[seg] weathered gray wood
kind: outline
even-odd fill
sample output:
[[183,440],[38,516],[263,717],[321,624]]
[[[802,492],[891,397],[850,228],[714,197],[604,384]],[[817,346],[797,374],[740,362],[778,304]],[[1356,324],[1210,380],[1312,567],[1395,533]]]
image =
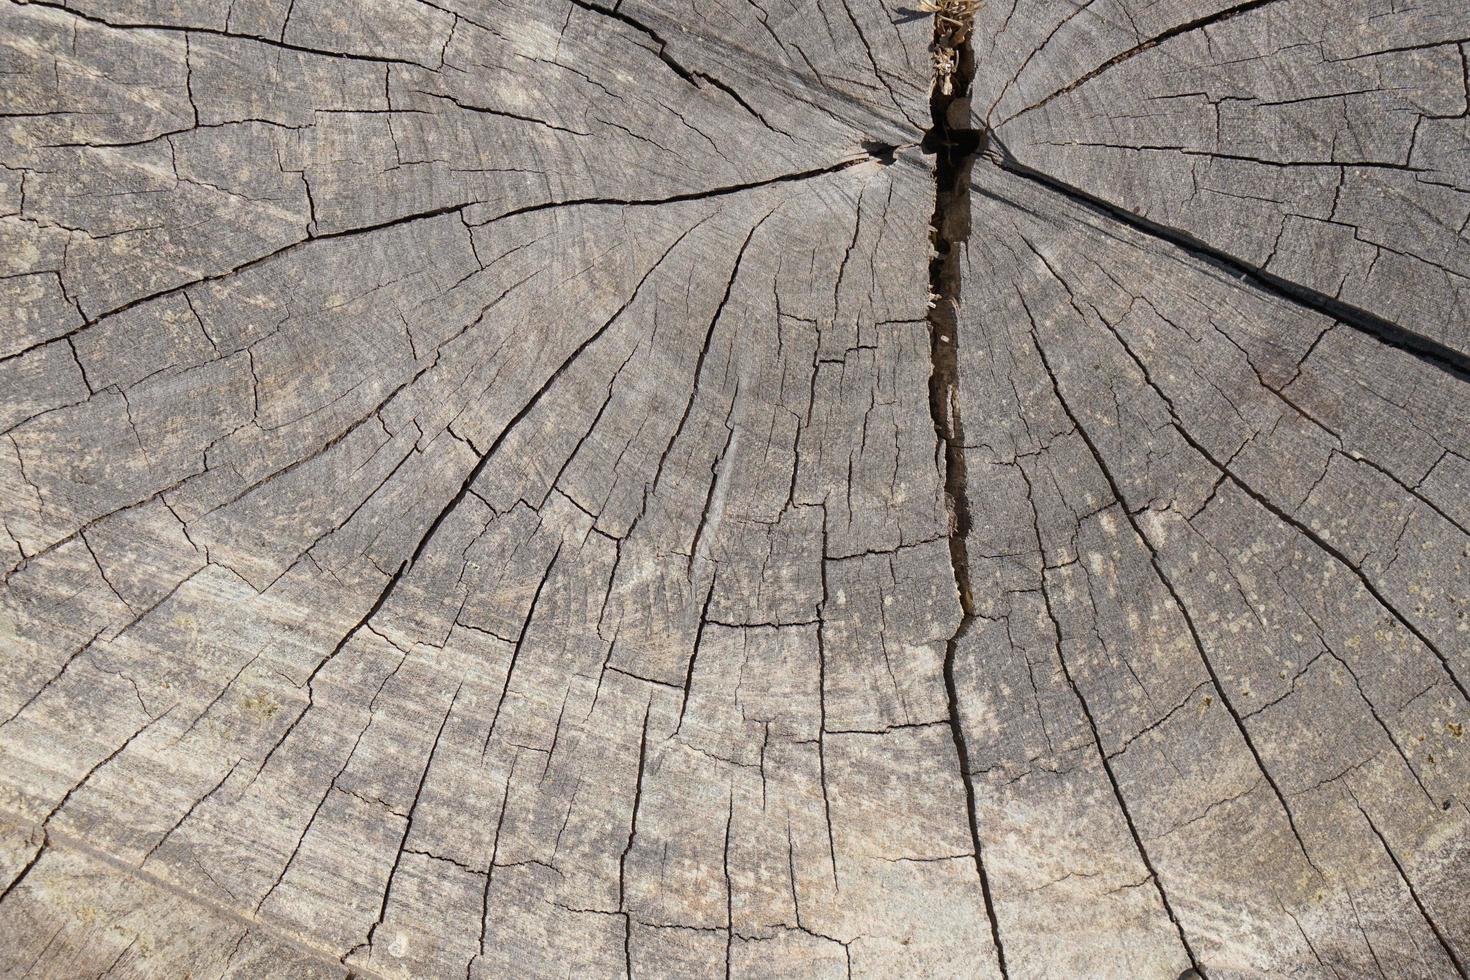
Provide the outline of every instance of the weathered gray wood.
[[1440,0],[1404,5],[1382,0],[1197,0],[1155,4],[1138,0],[1003,0],[984,7],[977,32],[976,118],[994,127],[995,137],[1015,161],[1200,241],[1246,266],[1380,319],[1456,353],[1462,366],[1470,362],[1470,108],[1470,22],[1462,0]]
[[[1470,932],[1462,886],[1467,877],[1465,716],[1467,539],[1456,492],[1426,478],[1445,458],[1467,453],[1465,382],[1426,362],[1266,292],[1016,177],[983,171],[965,288],[969,347],[961,368],[970,497],[976,507],[969,547],[979,619],[960,669],[985,836],[1012,976],[1108,973],[1126,956],[1128,975],[1160,975],[1189,965],[1180,935],[1211,974],[1454,975]],[[1059,921],[1078,931],[1075,945],[1055,943]],[[1097,920],[1128,924],[1097,935]]]
[[872,0],[732,5],[462,0],[75,0],[0,5],[6,112],[0,123],[0,527],[0,974],[49,976],[1141,976],[1452,976],[1470,963],[1464,727],[1470,668],[1470,437],[1464,301],[1464,9],[1379,3],[990,3],[976,18],[973,115],[994,125],[978,161],[920,150],[931,121],[931,17]]

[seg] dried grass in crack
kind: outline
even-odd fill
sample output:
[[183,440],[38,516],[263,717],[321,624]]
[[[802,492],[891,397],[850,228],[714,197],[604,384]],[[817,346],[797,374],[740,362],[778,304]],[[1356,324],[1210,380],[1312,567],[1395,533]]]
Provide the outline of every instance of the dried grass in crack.
[[936,85],[942,94],[951,95],[953,90],[953,79],[957,66],[960,48],[967,42],[973,27],[974,16],[984,0],[922,0],[918,9],[934,14],[934,34],[931,49]]

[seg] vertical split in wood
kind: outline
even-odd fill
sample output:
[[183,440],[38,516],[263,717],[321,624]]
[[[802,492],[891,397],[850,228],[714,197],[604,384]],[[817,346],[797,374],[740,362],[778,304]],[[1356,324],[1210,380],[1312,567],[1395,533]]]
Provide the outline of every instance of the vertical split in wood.
[[968,501],[964,433],[958,397],[958,308],[961,290],[961,253],[970,235],[970,177],[983,138],[970,127],[970,90],[976,67],[970,37],[974,6],[973,2],[935,4],[935,79],[931,97],[932,126],[925,139],[925,148],[935,154],[936,205],[930,225],[934,254],[930,263],[930,309],[931,369],[928,398],[939,451],[942,455],[949,524],[949,554],[961,611],[960,623],[946,645],[943,669],[951,730],[964,789],[976,868],[1001,975],[1009,977],[979,832],[975,790],[960,711],[955,669],[958,646],[975,619],[967,550],[971,518]]

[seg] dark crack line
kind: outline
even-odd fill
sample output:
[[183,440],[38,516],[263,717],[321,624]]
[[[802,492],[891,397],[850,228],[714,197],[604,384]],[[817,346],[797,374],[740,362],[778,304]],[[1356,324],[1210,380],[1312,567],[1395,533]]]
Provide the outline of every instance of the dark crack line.
[[1041,589],[1044,607],[1056,637],[1056,654],[1064,677],[1077,700],[1089,728],[1098,758],[1137,852],[1151,879],[1160,902],[1174,929],[1193,970],[1202,978],[1208,977],[1185,932],[1182,924],[1168,896],[1157,868],[1145,845],[1123,794],[1110,757],[1107,753],[1091,706],[1075,679],[1063,653],[1063,629],[1054,611],[1043,571]]
[[1266,294],[1331,318],[1386,345],[1404,351],[1419,360],[1464,382],[1470,383],[1470,356],[1441,342],[1321,292],[1266,271],[1209,244],[1184,231],[1151,220],[1019,162],[995,136],[988,135],[986,157],[1001,170],[1058,193],[1093,212],[1180,249],[1235,278],[1246,280]]
[[646,207],[720,198],[768,186],[816,179],[873,161],[886,166],[895,162],[897,147],[887,143],[865,142],[862,155],[847,157],[827,165],[797,172],[779,174],[752,181],[693,190],[660,197],[640,198],[592,197],[545,201],[514,208],[473,224],[469,222],[466,212],[487,205],[482,201],[472,200],[400,216],[372,224],[312,234],[229,268],[147,294],[87,317],[83,322],[60,334],[1,357],[0,364],[17,359],[49,344],[71,339],[105,319],[174,294],[185,294],[191,288],[231,277],[318,242],[372,233],[399,226],[457,213],[468,226],[478,227],[505,219],[554,208],[587,206]]
[[507,667],[505,677],[495,705],[480,754],[482,763],[487,754],[503,707],[513,679],[518,659],[523,647],[526,643],[544,590],[554,571],[561,552],[559,544],[533,594],[519,635],[515,641]]
[[[875,160],[885,165],[891,164],[896,147],[885,143],[865,143],[863,155],[844,158],[829,165],[796,172],[781,174],[753,181],[685,192],[654,198],[628,198],[592,197],[540,202],[508,210],[475,224],[475,227],[512,217],[553,208],[579,206],[656,206],[716,198],[777,184],[803,181],[821,177]],[[464,208],[473,207],[477,202],[473,202]],[[462,210],[457,206],[448,210]]]
[[[931,365],[929,402],[938,452],[942,453],[945,495],[950,521],[948,544],[952,572],[961,609],[960,623],[946,642],[942,672],[948,707],[948,718],[964,790],[973,857],[1001,977],[1009,977],[990,881],[984,862],[973,776],[963,725],[955,669],[958,647],[975,620],[967,548],[971,519],[968,502],[964,431],[958,405],[958,307],[961,288],[960,258],[969,236],[971,171],[980,148],[978,140],[958,139],[951,120],[969,116],[970,90],[975,70],[974,53],[967,39],[955,50],[957,65],[952,92],[945,94],[937,84],[931,96],[932,127],[924,142],[935,151],[935,209],[930,226],[934,255],[930,264],[930,292],[935,299],[929,315]],[[936,44],[941,43],[940,23],[936,17]]]
[[1437,920],[1432,916],[1407,873],[1397,854],[1354,794],[1349,790],[1349,794],[1357,808],[1388,856],[1422,918],[1429,927],[1458,974],[1462,978],[1467,976],[1465,967]]
[[677,237],[649,268],[633,289],[626,302],[572,351],[505,425],[469,471],[457,491],[437,514],[420,537],[412,553],[401,561],[361,620],[351,627],[309,674],[304,684],[308,695],[307,703],[266,754],[257,772],[261,772],[314,704],[313,682],[321,672],[380,611],[418,561],[445,521],[471,492],[473,486],[509,436],[557,383],[573,363],[589,348],[601,339],[638,297],[643,287],[672,251],[706,221],[707,217],[701,219]]
[[[1339,548],[1331,544],[1314,529],[1247,483],[1229,467],[1234,458],[1222,461],[1185,428],[1176,411],[1173,402],[1157,384],[1143,362],[1111,324],[1098,317],[1137,369],[1145,386],[1159,399],[1168,412],[1172,427],[1186,443],[1220,474],[1220,479],[1229,481],[1282,523],[1294,529],[1354,575],[1372,598],[1438,659],[1445,673],[1466,701],[1470,703],[1470,690],[1454,670],[1446,653],[1417,625],[1388,598],[1368,575]],[[1038,249],[1023,235],[1023,240],[1051,275],[1071,297],[1071,288]],[[1153,547],[1137,526],[1136,513],[1125,506],[1125,510],[1152,554]],[[1084,322],[1088,319],[1074,300],[1071,305]],[[1079,423],[1078,430],[1091,447],[1092,442]],[[1110,474],[1106,474],[1116,496],[1118,489]],[[1221,687],[1222,698],[1229,707],[1229,700]],[[1038,353],[1045,359],[1038,341]],[[1066,413],[1076,421],[1068,408]],[[1104,466],[1099,455],[1099,465]]]
[[1014,114],[1003,121],[1001,125],[1027,113],[1045,106],[1054,100],[1077,89],[1120,64],[1173,38],[1230,20],[1276,2],[1278,0],[1246,0],[1225,9],[1196,18],[1168,29],[1121,52],[1062,88],[1045,97],[1041,101]]
[[[1169,594],[1182,618],[1201,661],[1225,708],[1230,715],[1256,765],[1278,801],[1303,857],[1321,879],[1327,880],[1315,863],[1296,824],[1295,816],[1287,803],[1286,797],[1267,765],[1239,711],[1228,694],[1228,689],[1216,670],[1194,619],[1173,581],[1167,573],[1152,541],[1148,538],[1122,492],[1120,485],[1092,436],[1082,423],[1063,394],[1058,376],[1036,332],[1036,322],[1027,306],[1028,317],[1032,320],[1032,341],[1039,360],[1047,375],[1058,404],[1086,446],[1098,469],[1127,519],[1136,538],[1146,551],[1157,578]],[[1206,459],[1215,462],[1197,444],[1190,442]],[[1026,241],[1044,265],[1046,260]],[[1230,473],[1217,463],[1220,470],[1233,479]],[[1187,442],[1191,440],[1178,429]]]
[[385,922],[403,854],[410,852],[407,846],[414,827],[414,818],[424,793],[424,789],[447,724],[453,712],[464,683],[462,678],[453,694],[439,725],[422,771],[418,779],[413,800],[405,819],[405,824],[396,855],[385,885],[377,918],[369,930],[364,944],[371,952],[377,931]]
[[309,54],[325,58],[359,61],[377,64],[397,64],[436,72],[439,67],[401,58],[316,48],[285,41],[283,27],[282,38],[275,39],[260,35],[235,33],[215,28],[141,21],[129,22],[115,21],[74,9],[54,0],[10,0],[17,7],[33,6],[63,13],[82,21],[117,31],[151,31],[169,35],[183,34],[187,40],[189,34],[207,35],[235,40],[255,42],[273,48]]

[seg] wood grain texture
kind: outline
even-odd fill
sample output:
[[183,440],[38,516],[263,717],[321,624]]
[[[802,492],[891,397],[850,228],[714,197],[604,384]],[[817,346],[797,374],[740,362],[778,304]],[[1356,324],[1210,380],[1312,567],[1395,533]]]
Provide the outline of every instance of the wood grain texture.
[[[1466,433],[1464,382],[1421,360],[1255,287],[1170,245],[1118,226],[1109,216],[992,169],[980,180],[966,289],[970,346],[962,371],[970,495],[977,508],[969,549],[981,621],[964,650],[965,707],[1001,920],[1014,975],[1164,974],[1196,962],[1215,975],[1455,976],[1467,940],[1465,803],[1466,543],[1464,526],[1425,477]],[[1383,394],[1415,391],[1413,408],[1394,406]],[[1098,918],[1120,924],[1099,938]]]
[[1238,977],[1463,976],[1470,957],[1466,720],[1470,662],[1470,343],[1466,307],[1466,13],[1460,4],[992,0],[976,16],[973,85],[931,107],[930,17],[876,0],[715,5],[467,0],[7,0],[0,4],[0,310],[0,975],[54,977]]
[[1435,0],[1407,5],[1381,0],[1198,0],[1164,3],[1135,0],[999,0],[984,7],[977,35],[976,117],[994,128],[995,139],[1014,160],[1192,239],[1321,301],[1331,300],[1442,347],[1464,368],[1470,351],[1470,245],[1465,237],[1470,216],[1470,26],[1461,0]]

